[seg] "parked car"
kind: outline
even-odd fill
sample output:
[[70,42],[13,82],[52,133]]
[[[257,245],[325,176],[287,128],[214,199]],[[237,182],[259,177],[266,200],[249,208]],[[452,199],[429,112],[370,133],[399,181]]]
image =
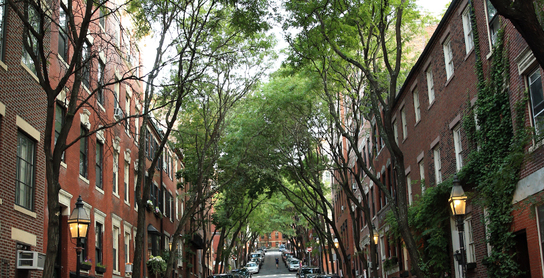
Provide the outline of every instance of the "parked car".
[[320,268],[316,267],[306,267],[306,266],[301,268],[297,271],[296,278],[311,278],[307,276],[309,275],[307,274],[313,274],[315,275],[322,274]]
[[317,275],[316,278],[340,278],[340,276],[336,274],[319,274],[321,275]]
[[232,270],[231,272],[239,275],[243,278],[251,278],[252,276],[251,274],[246,267],[241,267],[243,268]]
[[288,261],[290,262],[289,263],[287,269],[288,267],[289,271],[297,271],[299,269],[300,265],[300,261],[297,259],[292,259]]
[[246,266],[246,267],[249,272],[249,273],[253,274],[255,273],[259,273],[260,268],[258,263],[253,262],[249,262]]
[[206,278],[234,278],[234,275],[230,274],[213,274],[215,275],[211,275]]

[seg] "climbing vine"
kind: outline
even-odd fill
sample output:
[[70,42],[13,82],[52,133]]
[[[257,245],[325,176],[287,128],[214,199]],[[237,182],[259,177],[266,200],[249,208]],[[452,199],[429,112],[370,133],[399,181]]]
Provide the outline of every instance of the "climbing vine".
[[[419,249],[421,253],[420,267],[427,277],[442,277],[451,276],[450,262],[448,252],[443,251],[448,249],[450,230],[449,222],[450,217],[449,206],[444,206],[448,201],[452,186],[452,180],[451,178],[441,183],[436,186],[427,188],[422,196],[418,198],[415,202],[409,209],[409,223],[415,238],[416,242],[420,243]],[[400,239],[400,234],[394,214],[390,211],[386,217],[386,221],[390,228],[389,233],[394,239]]]
[[473,145],[473,150],[469,155],[469,161],[462,170],[459,175],[464,183],[475,186],[477,200],[486,210],[486,240],[492,247],[490,254],[483,259],[483,264],[487,266],[488,277],[513,277],[520,274],[519,265],[515,262],[513,251],[515,244],[514,235],[511,230],[513,206],[512,202],[524,156],[524,150],[528,137],[524,124],[523,101],[515,105],[515,120],[516,132],[514,132],[508,91],[509,69],[508,59],[505,47],[504,30],[499,31],[498,37],[493,49],[490,68],[487,78],[484,73],[479,45],[479,39],[474,16],[472,20],[474,34],[476,57],[476,72],[478,79],[478,95],[476,103],[464,116],[463,125],[469,139]]

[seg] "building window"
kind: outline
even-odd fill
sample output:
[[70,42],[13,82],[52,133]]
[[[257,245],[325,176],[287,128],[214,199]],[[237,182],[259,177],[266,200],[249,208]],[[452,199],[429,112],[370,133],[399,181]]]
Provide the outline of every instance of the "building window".
[[[55,119],[55,136],[54,140],[55,146],[61,131],[61,130],[64,125],[65,114],[66,110],[58,103],[56,104]],[[64,161],[64,151],[61,157],[61,161]]]
[[104,8],[100,8],[99,11],[99,25],[104,31],[105,29],[105,23],[106,17],[104,13]]
[[471,15],[471,7],[469,3],[465,9],[462,15],[463,26],[465,42],[466,50],[466,54],[467,54],[473,49],[474,45],[474,41],[472,28]]
[[464,225],[465,229],[466,253],[467,263],[471,263],[476,262],[475,253],[475,245],[473,237],[472,221],[471,217],[466,217]]
[[80,152],[79,169],[79,175],[85,178],[88,178],[88,145],[87,140],[88,132],[84,126],[81,126],[81,130],[80,135],[81,135],[80,144]]
[[[124,249],[125,259],[125,263],[129,263],[130,261],[130,232],[125,232],[124,239]],[[125,225],[125,229],[126,231],[126,227]]]
[[429,105],[433,103],[435,98],[435,93],[433,75],[432,69],[429,65],[429,67],[426,71],[427,84],[428,92]]
[[421,117],[420,107],[419,96],[418,91],[414,89],[413,94],[414,107],[415,113],[415,117],[416,123],[420,121]]
[[130,132],[130,120],[129,116],[131,115],[131,111],[130,107],[131,101],[130,94],[129,96],[128,92],[130,89],[131,88],[127,87],[126,99],[125,104],[125,110],[127,118],[126,117],[125,131],[128,135]]
[[458,125],[453,131],[454,147],[456,162],[456,167],[457,171],[460,171],[463,165],[462,151],[461,132],[460,125]]
[[448,37],[443,44],[444,57],[445,61],[445,67],[448,81],[450,79],[454,72],[453,57],[453,52],[451,44],[451,39],[452,38]]
[[115,78],[114,91],[114,108],[119,108],[119,93],[120,87],[119,80],[116,76]]
[[68,49],[68,23],[66,15],[66,13],[64,5],[61,0],[61,2],[59,10],[59,28],[58,49],[58,55],[65,61],[67,61]]
[[113,157],[113,173],[112,178],[113,176],[112,185],[112,191],[114,195],[118,196],[118,182],[119,176],[118,178],[119,162],[119,153],[115,151],[114,150]]
[[103,261],[103,224],[96,221],[95,226],[95,261],[98,262],[102,263]]
[[544,127],[544,96],[541,77],[540,69],[538,68],[528,76],[529,91],[531,99],[531,104],[533,124],[537,135],[543,135]]
[[125,163],[124,170],[124,199],[126,203],[129,203],[129,167],[129,163]]
[[500,27],[499,21],[499,17],[497,11],[494,7],[489,0],[487,0],[486,3],[488,20],[488,24],[490,37],[490,41],[491,45],[494,45],[497,39],[498,31]]
[[167,205],[166,211],[167,215],[168,218],[173,221],[173,215],[172,211],[173,203],[173,197],[171,193],[168,193],[168,201],[166,205]]
[[115,226],[113,226],[112,241],[112,248],[113,246],[112,253],[113,260],[112,265],[114,273],[119,271],[119,227]]
[[82,48],[82,60],[81,60],[83,65],[82,76],[82,83],[88,88],[90,88],[90,82],[91,62],[91,44],[87,41],[85,41]]
[[103,189],[103,145],[101,142],[97,141],[96,148],[96,187]]
[[4,52],[5,40],[5,31],[4,33],[6,18],[6,5],[4,0],[0,0],[0,60],[4,61],[5,50]]
[[[135,130],[134,139],[137,143],[139,139],[139,117],[135,117],[134,121],[135,123]],[[136,109],[136,114],[138,115],[141,113],[137,110]]]
[[401,110],[401,122],[403,133],[403,139],[406,139],[407,137],[407,125],[405,109],[404,106]]
[[[23,48],[22,63],[29,69],[34,73],[38,73],[37,72],[36,66],[33,59],[32,60],[31,54],[26,51],[25,44],[27,44],[31,48],[34,56],[39,60],[38,49],[38,42],[36,38],[32,35],[31,31],[28,30],[23,33]],[[36,32],[41,33],[40,19],[38,11],[32,6],[25,2],[25,7],[26,17],[28,21],[32,27]]]
[[419,167],[420,176],[421,190],[421,194],[423,195],[425,191],[425,169],[424,161],[422,160],[418,163]]
[[441,167],[441,163],[440,150],[438,146],[436,146],[433,150],[435,175],[436,183],[437,184],[441,183],[442,181]]
[[97,81],[97,92],[96,94],[98,103],[104,106],[104,88],[103,88],[105,84],[104,79],[105,79],[104,74],[105,76],[105,63],[101,60],[103,59],[98,59]]
[[35,147],[36,143],[24,134],[18,131],[17,158],[16,165],[17,169],[16,174],[16,193],[15,200],[16,204],[29,210],[33,210],[33,201],[35,177]]
[[407,188],[408,198],[409,205],[412,205],[413,200],[412,191],[412,187],[411,178],[408,174],[406,177],[406,184]]

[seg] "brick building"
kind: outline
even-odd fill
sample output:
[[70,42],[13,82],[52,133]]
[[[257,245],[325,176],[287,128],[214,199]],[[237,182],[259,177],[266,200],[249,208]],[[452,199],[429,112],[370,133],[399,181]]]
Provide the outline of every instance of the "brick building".
[[[150,255],[160,255],[162,251],[169,248],[170,239],[183,215],[185,198],[181,197],[188,187],[179,187],[175,173],[183,167],[180,152],[167,144],[155,171],[150,201],[145,208],[138,208],[135,202],[135,182],[137,173],[138,139],[141,129],[141,119],[135,116],[141,113],[143,85],[140,81],[127,79],[127,75],[139,75],[140,54],[133,38],[127,14],[121,9],[107,16],[97,9],[86,43],[85,53],[91,57],[84,70],[86,71],[79,96],[80,101],[88,97],[86,102],[76,113],[67,141],[72,142],[81,135],[85,135],[65,151],[62,159],[59,180],[62,189],[59,194],[61,216],[59,250],[55,265],[55,277],[70,277],[76,269],[75,243],[69,236],[67,220],[80,194],[91,221],[81,260],[92,260],[92,269],[81,271],[84,277],[124,277],[130,273],[137,231],[137,213],[139,209],[147,209],[145,239],[143,268]],[[14,11],[7,4],[0,7],[0,171],[0,218],[0,277],[41,277],[42,273],[35,267],[24,269],[17,265],[17,250],[45,253],[48,215],[46,200],[47,189],[45,173],[45,157],[43,149],[47,109],[46,94],[39,85],[35,66],[23,48],[22,24]],[[51,30],[46,33],[46,51],[52,53],[48,72],[52,81],[64,70],[74,51],[63,33],[58,31],[58,25],[53,24]],[[64,123],[70,91],[63,91],[56,100],[53,140]],[[154,122],[145,127],[149,135],[145,138],[147,166],[163,135]],[[64,5],[54,4],[50,7],[52,19],[61,23],[66,13]],[[189,271],[195,276],[202,274],[195,269],[201,267],[195,255],[188,259],[194,265]],[[96,131],[100,126],[113,123],[125,116],[134,116],[101,131]],[[201,247],[194,240],[187,244],[192,251],[185,254],[196,254]],[[175,277],[181,276],[184,264],[180,258],[175,269]],[[96,265],[100,262],[105,265],[105,273],[100,273]],[[188,251],[180,246],[179,251]]]
[[[405,174],[408,185],[408,203],[412,204],[425,190],[451,177],[461,169],[468,158],[469,143],[462,125],[462,119],[468,106],[474,105],[477,97],[476,54],[475,47],[479,46],[484,73],[489,72],[492,47],[496,40],[499,27],[504,29],[509,62],[509,94],[512,114],[514,114],[514,104],[528,92],[529,98],[526,104],[526,126],[536,128],[537,134],[541,134],[542,104],[542,72],[523,39],[510,22],[499,16],[488,0],[453,0],[418,60],[411,70],[396,99],[392,121],[397,142],[404,154]],[[515,236],[517,257],[521,270],[526,272],[526,277],[541,277],[543,273],[542,231],[544,227],[544,206],[539,205],[543,190],[544,156],[541,139],[532,141],[526,149],[527,155],[513,201],[514,206],[512,230]],[[367,179],[364,194],[369,195],[373,224],[378,230],[378,262],[382,264],[388,260],[396,258],[392,268],[385,272],[383,266],[378,266],[380,275],[384,277],[395,277],[408,275],[411,268],[407,252],[401,242],[392,242],[388,235],[389,228],[384,222],[385,215],[390,208],[383,194]],[[485,242],[484,209],[469,200],[464,221],[464,236],[467,261],[470,265],[466,277],[487,277],[486,266],[481,262],[491,248]],[[392,174],[390,156],[384,145],[370,135],[363,142],[363,153],[381,181],[394,193],[395,187],[395,178]],[[349,205],[344,193],[334,191],[336,212],[338,216],[337,227],[343,232],[347,226],[348,243],[352,241],[350,237],[352,219],[342,211]],[[460,246],[457,228],[452,217],[449,253],[453,276],[460,277],[459,265],[452,255]],[[360,244],[368,256],[369,240],[368,223],[362,223]],[[354,274],[367,276],[361,262],[355,262]],[[471,20],[475,19],[480,44],[475,43]],[[375,144],[377,151],[374,157],[366,150],[373,149]],[[465,191],[475,190],[465,185]]]

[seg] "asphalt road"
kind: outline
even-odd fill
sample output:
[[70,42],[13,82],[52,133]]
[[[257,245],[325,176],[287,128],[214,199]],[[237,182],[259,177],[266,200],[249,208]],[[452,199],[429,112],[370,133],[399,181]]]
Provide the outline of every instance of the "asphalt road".
[[[265,256],[265,260],[258,274],[253,274],[252,277],[255,278],[292,278],[296,277],[296,272],[290,272],[286,267],[281,258],[281,253],[275,249],[267,251]],[[275,262],[275,258],[279,259],[278,269],[276,269]]]

